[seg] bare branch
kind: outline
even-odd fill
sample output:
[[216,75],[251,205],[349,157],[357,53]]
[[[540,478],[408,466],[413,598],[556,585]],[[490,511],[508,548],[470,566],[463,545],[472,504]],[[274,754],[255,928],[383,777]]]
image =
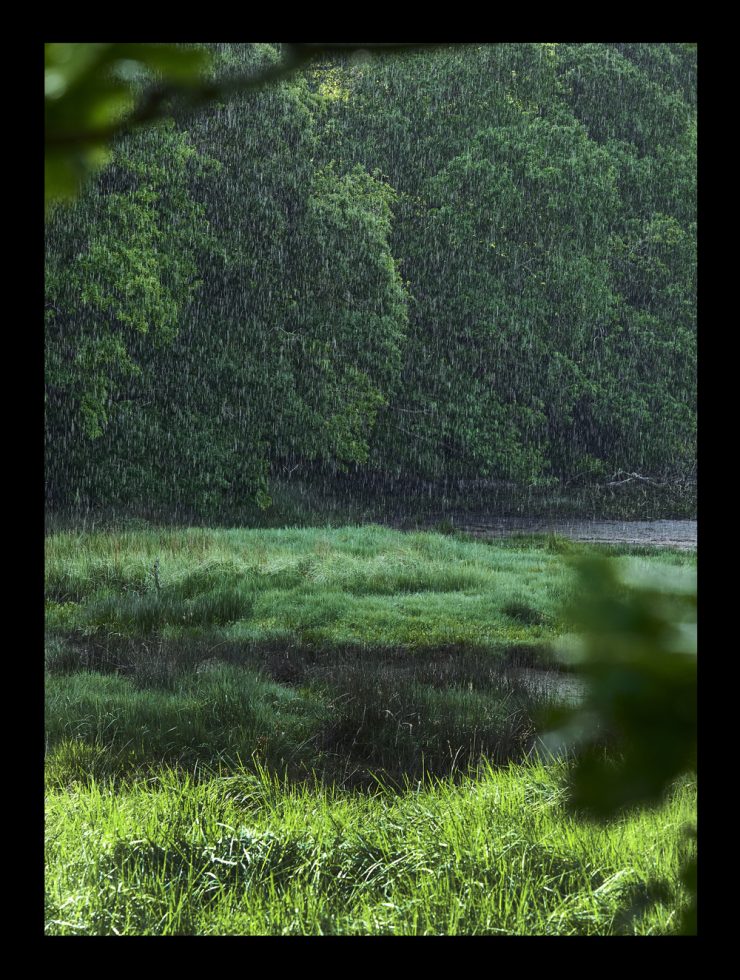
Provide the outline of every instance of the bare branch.
[[[605,484],[608,487],[622,485],[637,480],[648,483],[655,486],[665,486],[665,484],[649,477],[646,477],[636,473],[628,473],[625,471],[619,471],[612,475],[612,481]],[[624,475],[625,479],[619,480],[615,479],[616,477]]]

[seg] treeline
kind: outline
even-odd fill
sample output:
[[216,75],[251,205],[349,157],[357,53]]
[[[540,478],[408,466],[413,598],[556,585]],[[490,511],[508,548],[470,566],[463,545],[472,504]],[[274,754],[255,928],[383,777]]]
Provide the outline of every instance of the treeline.
[[[358,485],[430,481],[504,480],[533,485],[603,481],[620,470],[672,481],[693,472],[695,452],[696,53],[681,44],[503,44],[319,64],[293,79],[120,140],[112,160],[73,205],[57,206],[47,223],[46,312],[47,505],[225,511],[250,501],[266,506],[274,480],[347,470]],[[214,73],[243,72],[281,56],[278,45],[213,45]]]

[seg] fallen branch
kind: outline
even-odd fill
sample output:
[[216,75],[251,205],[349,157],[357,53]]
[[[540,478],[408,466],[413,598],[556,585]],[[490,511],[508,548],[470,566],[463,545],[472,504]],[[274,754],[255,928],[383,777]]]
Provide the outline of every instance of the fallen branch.
[[[636,473],[628,473],[625,471],[619,471],[613,475],[612,481],[605,484],[608,487],[622,485],[637,480],[648,483],[655,486],[665,486],[666,484],[649,477],[646,477]],[[624,475],[626,479],[618,480],[613,478]]]

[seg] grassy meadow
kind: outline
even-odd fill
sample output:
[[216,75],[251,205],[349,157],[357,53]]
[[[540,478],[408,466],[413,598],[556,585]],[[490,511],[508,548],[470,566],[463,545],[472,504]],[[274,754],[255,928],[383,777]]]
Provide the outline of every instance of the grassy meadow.
[[[695,818],[695,785],[683,779],[657,810],[633,812],[607,825],[593,824],[565,812],[563,786],[568,760],[547,758],[542,741],[544,711],[569,676],[554,651],[571,626],[564,611],[577,583],[569,558],[588,549],[552,536],[488,542],[466,536],[362,527],[267,530],[150,528],[48,533],[46,541],[46,927],[49,934],[312,934],[659,934],[673,931],[685,899],[678,872],[690,846],[683,827]],[[654,566],[694,566],[690,552],[612,547],[601,552]],[[534,690],[533,674],[553,681]],[[656,882],[661,885],[660,901],[649,901]]]

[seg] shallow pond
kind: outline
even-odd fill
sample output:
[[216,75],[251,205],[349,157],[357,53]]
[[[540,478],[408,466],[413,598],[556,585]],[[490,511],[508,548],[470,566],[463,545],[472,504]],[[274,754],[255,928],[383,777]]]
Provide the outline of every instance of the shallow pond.
[[[642,520],[636,521],[527,518],[498,518],[483,514],[440,515],[436,523],[443,522],[454,529],[486,537],[501,538],[519,535],[540,534],[554,534],[580,541],[598,543],[621,543],[691,549],[697,548],[697,520]],[[432,530],[436,524],[433,518],[427,523]]]

